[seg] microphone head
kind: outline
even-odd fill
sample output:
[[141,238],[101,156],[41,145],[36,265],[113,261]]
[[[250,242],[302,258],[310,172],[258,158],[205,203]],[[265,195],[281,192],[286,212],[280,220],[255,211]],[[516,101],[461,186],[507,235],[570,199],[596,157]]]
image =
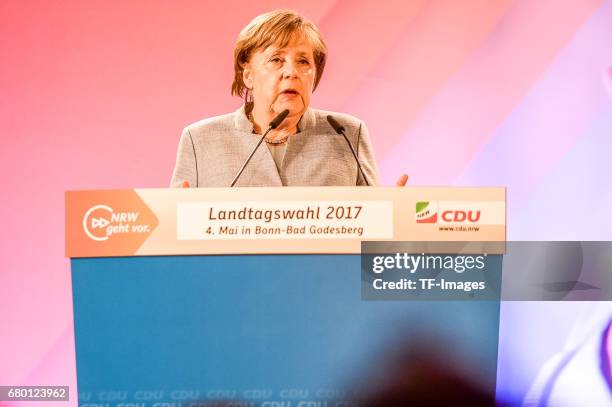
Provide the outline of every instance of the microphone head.
[[271,129],[276,129],[288,115],[290,110],[286,109],[285,109],[274,118],[269,124],[269,125]]
[[327,116],[327,120],[331,126],[338,134],[342,134],[345,130],[344,126],[341,125],[333,116],[329,115]]

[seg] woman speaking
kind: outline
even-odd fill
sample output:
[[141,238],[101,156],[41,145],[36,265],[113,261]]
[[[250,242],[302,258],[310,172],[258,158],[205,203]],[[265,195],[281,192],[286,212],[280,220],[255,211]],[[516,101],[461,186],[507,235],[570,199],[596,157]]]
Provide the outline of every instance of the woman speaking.
[[244,104],[235,112],[199,121],[186,127],[182,133],[171,183],[171,187],[286,186],[349,186],[378,184],[378,173],[367,129],[363,122],[349,115],[322,111],[310,108],[311,94],[320,82],[326,62],[326,46],[318,29],[314,24],[293,11],[277,10],[258,16],[242,30],[238,37],[234,52],[234,78],[231,94],[244,98]]

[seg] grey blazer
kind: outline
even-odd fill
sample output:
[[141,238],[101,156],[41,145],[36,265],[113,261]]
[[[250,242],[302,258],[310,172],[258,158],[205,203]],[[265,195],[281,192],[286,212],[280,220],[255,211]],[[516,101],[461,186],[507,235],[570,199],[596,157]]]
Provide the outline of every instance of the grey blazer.
[[[284,158],[279,170],[265,142],[261,145],[237,182],[236,186],[346,186],[365,185],[348,145],[342,136],[336,134],[327,121],[326,116],[331,113],[346,129],[346,133],[357,153],[370,185],[378,185],[379,180],[377,167],[366,126],[362,121],[346,114],[322,111],[308,108],[298,123],[298,133],[289,138]],[[188,181],[191,187],[229,187],[233,179],[261,137],[252,133],[253,126],[246,116],[243,106],[235,112],[199,121],[186,127],[181,135],[176,162],[170,187],[180,187],[184,181]]]

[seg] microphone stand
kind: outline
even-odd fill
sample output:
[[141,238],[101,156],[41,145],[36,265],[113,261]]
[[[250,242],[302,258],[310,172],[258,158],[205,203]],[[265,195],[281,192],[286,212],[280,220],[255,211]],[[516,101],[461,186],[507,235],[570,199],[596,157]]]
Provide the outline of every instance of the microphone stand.
[[361,165],[357,155],[353,147],[345,133],[345,128],[337,122],[333,116],[329,115],[328,114],[327,119],[330,124],[337,133],[338,134],[343,136],[347,143],[357,164],[359,170],[367,186],[371,186],[370,185]]
[[262,136],[257,144],[233,180],[230,187],[234,187],[234,186],[246,167],[265,138],[268,133],[272,130],[277,128],[280,124],[287,116],[289,114],[289,110],[286,109],[280,113],[270,122],[269,127],[266,131]]

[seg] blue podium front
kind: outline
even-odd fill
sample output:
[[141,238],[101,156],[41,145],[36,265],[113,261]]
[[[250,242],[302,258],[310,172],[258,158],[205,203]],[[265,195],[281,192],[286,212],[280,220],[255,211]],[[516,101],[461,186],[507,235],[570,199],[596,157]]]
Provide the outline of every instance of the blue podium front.
[[118,407],[291,406],[355,406],[372,395],[386,392],[401,376],[420,377],[426,384],[433,369],[453,372],[494,401],[499,323],[499,301],[364,301],[362,297],[361,256],[357,254],[312,254],[144,255],[116,257],[73,257],[71,261],[79,407]]

